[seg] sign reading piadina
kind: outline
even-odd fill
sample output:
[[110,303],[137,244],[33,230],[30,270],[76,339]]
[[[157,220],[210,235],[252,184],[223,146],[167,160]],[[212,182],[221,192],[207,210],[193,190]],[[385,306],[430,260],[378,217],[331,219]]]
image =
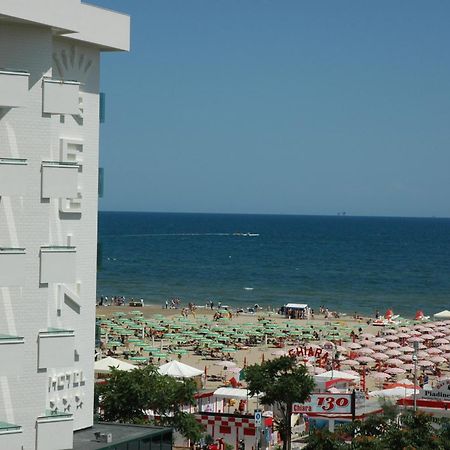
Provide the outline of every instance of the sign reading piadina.
[[439,381],[432,389],[420,389],[418,397],[425,399],[445,400],[450,401],[450,378]]

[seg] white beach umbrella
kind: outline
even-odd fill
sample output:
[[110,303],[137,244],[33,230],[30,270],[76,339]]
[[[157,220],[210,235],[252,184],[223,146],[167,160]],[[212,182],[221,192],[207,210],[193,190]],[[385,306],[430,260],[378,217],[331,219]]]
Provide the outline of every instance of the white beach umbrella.
[[402,332],[397,335],[398,337],[403,339],[404,338],[408,338],[412,336],[408,333]]
[[439,344],[439,345],[443,344],[445,345],[450,344],[450,341],[449,340],[442,337],[439,338],[434,341],[434,344]]
[[413,347],[407,346],[402,346],[404,347],[400,347],[399,350],[400,351],[404,353],[411,353],[415,351]]
[[433,355],[438,355],[444,352],[438,348],[434,347],[427,349],[427,353]]
[[358,343],[356,342],[352,342],[346,345],[346,347],[350,349],[360,349],[361,347],[362,346]]
[[424,334],[420,337],[423,339],[427,341],[428,340],[434,340],[435,338],[436,337],[431,334]]
[[370,356],[376,360],[381,360],[379,361],[385,360],[389,358],[389,356],[384,353],[374,353]]
[[450,351],[450,344],[445,344],[440,346],[439,345],[439,349],[443,350],[444,351]]
[[376,345],[377,344],[373,341],[366,339],[367,340],[360,341],[361,346],[368,347],[372,347]]
[[424,339],[423,338],[418,336],[414,336],[414,337],[408,339],[408,342],[424,342]]
[[395,329],[386,329],[385,331],[384,329],[384,334],[387,335],[392,335],[397,333],[397,330]]
[[387,368],[385,372],[393,375],[402,374],[406,372],[406,370],[396,367],[392,367],[394,368]]
[[441,363],[446,362],[446,359],[444,357],[440,356],[434,356],[430,358],[431,361],[435,363]]
[[371,357],[367,356],[361,356],[357,358],[356,357],[356,361],[358,361],[360,363],[371,363],[375,362],[375,359]]
[[347,359],[339,363],[342,365],[345,366],[358,366],[360,364],[359,361],[350,359]]
[[396,335],[388,335],[390,336],[386,336],[386,339],[389,341],[395,341],[399,339],[400,338]]
[[398,358],[402,360],[403,361],[411,361],[413,360],[413,356],[410,354],[403,354],[398,357]]
[[380,337],[377,337],[372,340],[376,343],[384,343],[388,341],[384,338]]
[[410,363],[406,363],[408,364],[403,364],[402,367],[403,368],[406,370],[410,370],[414,369],[414,364]]
[[358,350],[359,355],[360,354],[370,354],[375,353],[373,352],[375,351],[370,348],[365,347]]
[[419,360],[417,364],[422,367],[428,367],[433,365],[433,362],[428,360],[421,360],[420,362]]
[[394,349],[389,349],[391,350],[386,351],[386,355],[393,356],[395,357],[398,356],[402,355],[402,352],[398,350]]
[[385,361],[386,364],[395,366],[399,366],[403,364],[403,363],[404,362],[397,358],[390,358]]
[[402,346],[396,342],[387,342],[385,345],[386,347],[391,348],[398,348]]
[[391,377],[391,375],[387,373],[383,372],[377,372],[372,375],[373,378],[381,380],[384,380]]

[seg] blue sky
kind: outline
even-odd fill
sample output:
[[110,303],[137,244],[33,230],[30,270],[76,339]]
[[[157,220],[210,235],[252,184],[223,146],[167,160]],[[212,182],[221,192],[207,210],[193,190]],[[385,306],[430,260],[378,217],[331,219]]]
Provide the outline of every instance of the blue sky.
[[380,0],[374,2],[355,0],[330,1],[272,0],[90,0],[95,4],[124,12],[132,16],[132,51],[128,54],[107,54],[102,57],[102,89],[107,95],[107,121],[101,129],[101,163],[106,173],[105,195],[100,204],[101,210],[314,214],[335,214],[342,210],[354,215],[450,216],[450,1]]

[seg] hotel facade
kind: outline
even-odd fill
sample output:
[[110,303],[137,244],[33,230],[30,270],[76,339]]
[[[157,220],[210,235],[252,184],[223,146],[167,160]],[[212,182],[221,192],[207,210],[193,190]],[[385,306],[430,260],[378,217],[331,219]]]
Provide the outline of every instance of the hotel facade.
[[56,450],[72,448],[73,432],[93,426],[93,412],[97,229],[99,130],[101,99],[99,91],[100,52],[129,50],[130,21],[128,16],[82,3],[78,0],[0,0],[0,449],[11,450],[21,449]]

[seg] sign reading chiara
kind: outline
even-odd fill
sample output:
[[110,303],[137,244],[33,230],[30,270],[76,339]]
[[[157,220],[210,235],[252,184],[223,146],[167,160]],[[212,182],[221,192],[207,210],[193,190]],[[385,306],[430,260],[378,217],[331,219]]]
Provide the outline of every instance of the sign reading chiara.
[[294,349],[290,349],[287,354],[291,357],[296,357],[309,358],[313,357],[317,360],[328,360],[329,353],[320,348],[315,348],[311,346],[309,347],[304,346],[302,347],[298,347]]

